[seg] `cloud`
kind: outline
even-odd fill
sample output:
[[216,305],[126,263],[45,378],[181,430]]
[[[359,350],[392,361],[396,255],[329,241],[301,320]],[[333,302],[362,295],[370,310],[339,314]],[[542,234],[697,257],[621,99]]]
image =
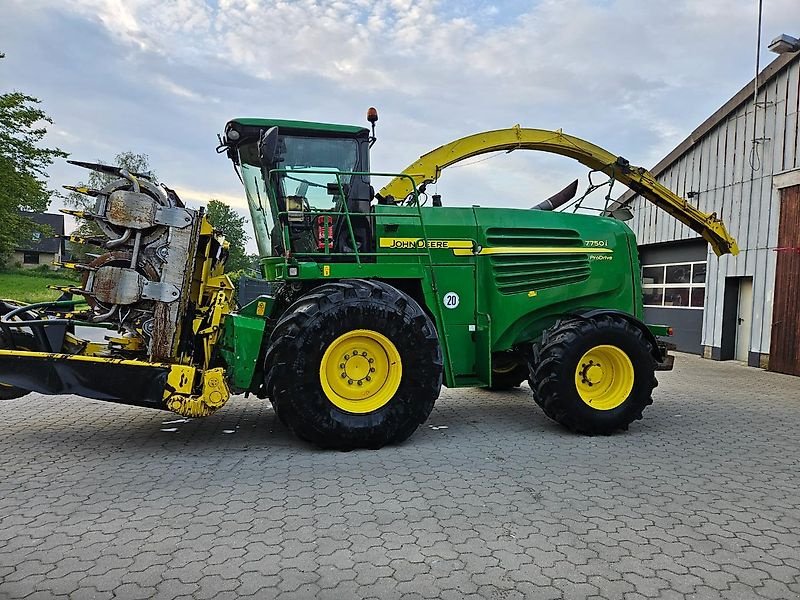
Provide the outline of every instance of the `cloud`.
[[[755,3],[745,0],[522,0],[449,2],[432,0],[173,0],[13,0],[5,5],[0,35],[9,58],[0,63],[5,82],[41,97],[56,122],[58,143],[79,158],[110,160],[119,149],[147,152],[160,179],[198,199],[216,196],[243,208],[244,196],[227,160],[214,154],[215,134],[234,116],[256,116],[359,123],[367,106],[376,105],[381,114],[372,165],[380,171],[399,171],[429,149],[473,132],[515,125],[566,130],[648,167],[656,162],[752,77],[755,47]],[[515,153],[459,169],[446,170],[438,187],[450,204],[486,203],[525,206],[556,191],[587,170],[564,158]],[[765,5],[764,39],[782,32],[785,23],[800,22],[800,4],[795,0],[773,0]],[[51,171],[58,184],[74,180],[74,170],[58,166]]]
[[[207,33],[211,24],[211,8],[201,0],[172,0],[166,3],[159,0],[80,0],[67,3],[41,1],[36,4],[51,8],[63,8],[92,21],[98,22],[111,33],[114,38],[123,43],[129,44],[142,51],[150,51],[164,54],[175,49],[177,39],[194,36],[195,40],[200,41],[200,35]],[[181,45],[181,53],[186,54],[203,47],[202,43]]]
[[221,99],[205,95],[193,91],[189,88],[181,85],[169,79],[162,75],[158,75],[154,80],[165,90],[175,96],[197,102],[210,102],[219,103]]

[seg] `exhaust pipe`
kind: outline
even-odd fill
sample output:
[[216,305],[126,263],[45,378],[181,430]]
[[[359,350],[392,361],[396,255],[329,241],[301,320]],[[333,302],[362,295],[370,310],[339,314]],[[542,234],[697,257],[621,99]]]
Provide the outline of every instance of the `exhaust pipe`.
[[532,207],[533,210],[543,210],[550,211],[559,207],[574,198],[577,192],[578,186],[578,178],[576,180],[563,189],[547,199]]

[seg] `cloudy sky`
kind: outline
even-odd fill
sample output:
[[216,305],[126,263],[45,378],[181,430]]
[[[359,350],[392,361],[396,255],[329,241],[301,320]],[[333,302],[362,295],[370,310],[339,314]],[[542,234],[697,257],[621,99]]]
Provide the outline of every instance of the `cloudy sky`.
[[[244,212],[245,200],[228,161],[215,153],[216,136],[231,117],[254,116],[362,124],[367,106],[379,107],[380,119],[372,169],[398,172],[426,151],[463,135],[515,125],[562,130],[593,142],[640,165],[652,166],[754,76],[758,0],[503,0],[494,1],[376,0],[2,0],[0,11],[0,91],[15,89],[39,97],[55,122],[47,139],[77,159],[110,161],[122,150],[147,153],[158,176],[194,206],[216,197]],[[445,171],[437,189],[449,204],[530,206],[580,176],[584,186],[586,169],[565,158],[521,151]],[[762,67],[775,56],[766,51],[766,42],[780,33],[800,34],[799,0],[764,0]],[[60,163],[50,170],[54,187],[86,177],[80,170]]]

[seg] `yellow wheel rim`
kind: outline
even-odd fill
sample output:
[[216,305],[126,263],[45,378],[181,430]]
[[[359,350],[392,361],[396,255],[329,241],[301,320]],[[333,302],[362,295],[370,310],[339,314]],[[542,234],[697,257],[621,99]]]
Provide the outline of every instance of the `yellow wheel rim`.
[[402,363],[400,355],[394,344],[385,336],[372,330],[358,329],[341,335],[330,344],[324,354],[320,366],[320,382],[327,397],[335,406],[350,413],[363,414],[370,413],[384,406],[393,398],[399,387],[402,376]]
[[597,410],[610,410],[618,407],[628,398],[632,390],[634,382],[634,370],[632,362],[626,353],[618,347],[610,345],[600,345],[594,347],[584,354],[577,365],[575,373],[575,382],[578,393],[584,403]]

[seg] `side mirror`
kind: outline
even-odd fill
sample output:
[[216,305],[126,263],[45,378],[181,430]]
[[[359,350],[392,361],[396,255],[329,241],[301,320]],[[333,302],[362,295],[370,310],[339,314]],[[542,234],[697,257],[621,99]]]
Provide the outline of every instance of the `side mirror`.
[[258,144],[259,158],[262,167],[268,169],[274,164],[278,146],[278,128],[273,126],[261,133]]
[[610,212],[610,216],[615,219],[622,221],[627,221],[633,219],[634,216],[631,210],[626,207],[620,207]]

